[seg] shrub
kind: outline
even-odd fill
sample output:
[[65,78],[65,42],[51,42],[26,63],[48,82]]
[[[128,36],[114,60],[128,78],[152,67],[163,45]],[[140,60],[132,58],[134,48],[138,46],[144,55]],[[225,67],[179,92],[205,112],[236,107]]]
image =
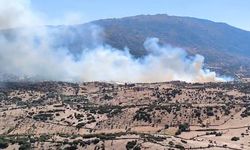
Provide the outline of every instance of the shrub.
[[208,111],[207,114],[207,116],[214,116],[214,112],[210,111]]
[[187,123],[183,123],[185,124],[180,124],[178,129],[176,133],[174,134],[176,135],[180,135],[182,131],[183,132],[187,132],[190,131],[189,126],[189,124]]
[[184,146],[178,144],[174,146],[176,147],[175,148],[182,150],[185,150]]
[[94,145],[95,143],[95,145],[99,143],[100,140],[99,139],[95,139],[91,142],[93,142]]
[[52,119],[53,115],[54,114],[50,114],[46,113],[48,114],[45,113],[43,114],[38,114],[33,117],[34,120],[39,121],[45,121],[49,119],[50,121]]
[[165,127],[163,128],[168,129],[169,127],[169,125],[165,125]]
[[137,143],[136,139],[135,141],[129,141],[126,145],[126,149],[129,150],[134,148]]
[[77,150],[77,146],[76,145],[73,145],[69,146],[63,149],[66,150]]
[[31,148],[31,143],[30,142],[26,142],[22,144],[21,144],[19,148],[19,150],[30,150]]
[[169,141],[168,145],[169,144],[171,146],[175,145],[174,144],[174,142],[173,141]]
[[220,132],[218,132],[214,135],[217,136],[222,136],[222,133]]
[[181,134],[181,130],[177,130],[175,134],[176,135],[180,135]]
[[79,123],[76,125],[76,128],[80,129],[81,128],[85,126],[87,124],[83,122]]
[[1,141],[0,144],[0,149],[4,149],[8,147],[9,144],[6,142]]
[[185,124],[180,124],[179,126],[179,130],[182,132],[186,132],[190,130],[189,128],[189,124],[187,123],[183,123]]
[[241,139],[238,137],[233,137],[232,136],[231,141],[237,141]]
[[181,140],[181,142],[187,144],[187,141],[183,140]]
[[40,143],[41,142],[45,142],[46,140],[50,139],[50,136],[45,134],[42,134],[39,138]]
[[137,111],[135,116],[134,116],[133,120],[137,120],[137,121],[141,120],[142,121],[151,123],[152,121],[150,114],[147,113],[143,111],[139,110],[140,111]]

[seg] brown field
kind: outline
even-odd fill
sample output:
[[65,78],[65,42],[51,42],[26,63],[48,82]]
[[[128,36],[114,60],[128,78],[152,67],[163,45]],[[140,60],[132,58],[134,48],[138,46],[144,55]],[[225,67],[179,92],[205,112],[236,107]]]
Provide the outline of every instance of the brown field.
[[144,149],[157,149],[161,150],[184,149],[208,149],[215,150],[230,149],[235,150],[246,149],[250,149],[250,82],[243,82],[192,84],[181,82],[122,84],[97,82],[81,83],[51,82],[7,82],[0,85],[0,149],[64,149],[68,150],[79,149],[93,149],[97,150],[106,149],[122,150],[131,149],[137,150]]

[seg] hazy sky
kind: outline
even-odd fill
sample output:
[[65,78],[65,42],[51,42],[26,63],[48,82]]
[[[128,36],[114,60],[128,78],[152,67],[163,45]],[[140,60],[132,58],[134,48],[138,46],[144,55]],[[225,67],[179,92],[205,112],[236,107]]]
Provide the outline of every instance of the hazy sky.
[[124,1],[118,0],[31,0],[32,9],[38,11],[53,24],[60,24],[62,20],[70,22],[74,21],[78,23],[86,22],[99,19],[112,18],[116,18],[144,14],[152,14],[165,13],[171,15],[184,16],[188,16],[207,19],[219,22],[225,22],[229,24],[240,28],[245,29],[250,31],[250,0],[122,0]]

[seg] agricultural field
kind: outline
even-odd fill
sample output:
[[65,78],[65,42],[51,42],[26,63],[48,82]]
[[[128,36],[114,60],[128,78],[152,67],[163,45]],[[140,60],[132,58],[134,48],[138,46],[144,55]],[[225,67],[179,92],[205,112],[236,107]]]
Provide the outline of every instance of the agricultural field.
[[201,84],[197,83],[191,84],[177,81],[175,82],[127,84],[95,82],[81,83],[53,82],[1,82],[0,95],[0,149],[7,149],[77,149],[133,149],[137,150],[144,149],[209,149],[213,150],[218,149],[250,149],[250,104],[250,83],[246,82],[210,83]]

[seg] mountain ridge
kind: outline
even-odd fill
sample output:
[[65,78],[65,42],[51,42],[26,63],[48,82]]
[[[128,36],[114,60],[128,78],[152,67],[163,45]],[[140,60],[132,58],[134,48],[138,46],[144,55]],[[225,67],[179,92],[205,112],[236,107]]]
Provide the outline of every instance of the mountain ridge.
[[[155,15],[140,15],[128,17],[103,19],[82,24],[65,26],[66,25],[52,26],[45,26],[51,30],[55,30],[60,31],[52,36],[57,41],[55,47],[65,47],[69,49],[69,51],[75,54],[81,53],[83,49],[92,48],[101,43],[107,44],[115,48],[123,50],[126,46],[134,57],[141,57],[147,55],[147,52],[144,47],[143,44],[146,39],[150,37],[155,37],[159,38],[161,44],[168,44],[174,47],[179,47],[185,49],[189,55],[202,54],[205,58],[205,67],[215,71],[222,75],[232,75],[241,74],[245,76],[250,75],[250,32],[221,22],[216,22],[205,19],[201,19],[190,17],[171,16],[163,14],[159,14]],[[103,35],[103,42],[100,36],[96,41],[96,37],[93,37],[91,30],[92,25],[100,26],[103,30],[104,34]],[[11,33],[12,29],[9,29],[0,31],[3,33]]]
[[[165,15],[161,14],[162,15],[142,15],[131,17],[127,17],[119,19],[114,19],[100,20],[92,22],[103,27],[106,33],[105,42],[115,47],[122,49],[125,45],[132,51],[130,52],[136,56],[145,55],[145,51],[143,48],[143,41],[148,37],[158,37],[163,43],[173,45],[171,46],[180,47],[186,49],[189,54],[200,54],[206,57],[206,64],[214,68],[216,67],[227,68],[223,73],[233,74],[229,71],[233,68],[234,72],[237,72],[240,66],[247,69],[250,62],[250,44],[248,44],[250,40],[250,32],[232,26],[225,23],[211,21],[206,19],[199,19],[192,17],[182,17]],[[223,57],[230,61],[225,63]],[[136,35],[136,39],[129,39],[135,35]],[[224,65],[217,65],[221,63]]]

